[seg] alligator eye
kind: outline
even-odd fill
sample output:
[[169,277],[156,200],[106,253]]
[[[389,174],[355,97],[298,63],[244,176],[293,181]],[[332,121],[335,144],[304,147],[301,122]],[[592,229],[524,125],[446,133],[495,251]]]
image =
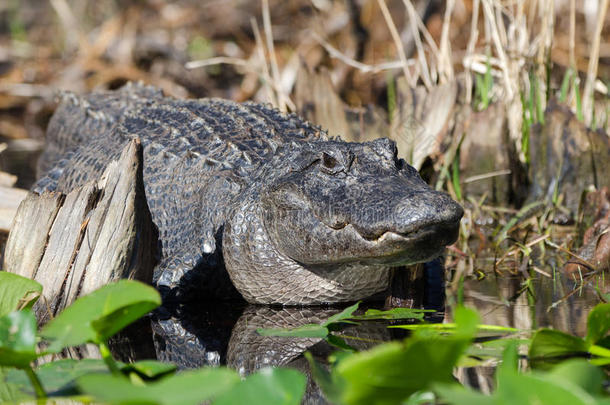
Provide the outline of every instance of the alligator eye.
[[323,151],[321,159],[321,170],[329,174],[334,174],[339,172],[343,170],[343,166],[336,158],[329,154]]
[[329,169],[334,169],[338,163],[336,159],[330,155],[326,153],[323,153],[323,155],[322,160],[325,167]]

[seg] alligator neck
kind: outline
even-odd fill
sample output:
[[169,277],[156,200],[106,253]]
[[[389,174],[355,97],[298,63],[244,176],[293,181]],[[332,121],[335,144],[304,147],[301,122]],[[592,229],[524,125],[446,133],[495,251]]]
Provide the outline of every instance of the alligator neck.
[[236,288],[248,302],[260,304],[311,305],[355,301],[369,297],[388,288],[390,277],[390,268],[378,265],[346,264],[322,271],[309,269],[281,253],[269,238],[262,220],[262,213],[257,196],[251,194],[244,199],[231,214],[225,225],[223,237],[223,255],[226,268]]

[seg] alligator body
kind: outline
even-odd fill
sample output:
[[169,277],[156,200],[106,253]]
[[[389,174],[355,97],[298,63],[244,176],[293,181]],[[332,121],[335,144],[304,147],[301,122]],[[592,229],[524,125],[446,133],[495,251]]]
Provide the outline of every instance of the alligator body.
[[456,239],[462,208],[445,194],[431,189],[421,179],[416,170],[397,157],[395,144],[386,138],[364,143],[350,143],[330,138],[317,127],[293,115],[286,115],[267,106],[253,103],[240,104],[220,99],[182,100],[164,97],[156,88],[130,84],[117,91],[90,94],[85,96],[66,95],[49,124],[46,148],[39,163],[40,178],[33,190],[39,192],[53,190],[66,192],[99,176],[110,161],[118,157],[123,147],[132,139],[139,138],[143,147],[144,165],[143,174],[147,200],[161,239],[162,257],[155,271],[155,280],[161,288],[189,288],[202,291],[207,287],[221,291],[216,282],[228,273],[233,284],[245,299],[252,303],[302,305],[351,301],[368,297],[387,288],[392,267],[430,260]]

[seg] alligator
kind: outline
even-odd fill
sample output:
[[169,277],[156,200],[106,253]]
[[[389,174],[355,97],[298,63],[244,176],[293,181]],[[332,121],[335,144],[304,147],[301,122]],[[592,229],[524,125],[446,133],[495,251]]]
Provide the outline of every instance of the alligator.
[[218,280],[229,277],[234,287],[249,303],[295,305],[308,305],[361,300],[387,289],[394,268],[430,260],[456,240],[463,209],[446,194],[432,189],[420,178],[418,171],[398,157],[395,142],[384,138],[362,143],[346,142],[337,137],[329,137],[323,130],[293,114],[285,114],[270,106],[252,102],[238,103],[221,99],[178,99],[167,97],[158,88],[130,83],[115,91],[95,92],[85,96],[65,93],[47,129],[47,144],[38,165],[40,177],[32,189],[36,192],[52,191],[67,192],[99,177],[108,163],[119,156],[124,146],[137,137],[143,148],[143,176],[146,196],[154,223],[158,228],[162,253],[153,279],[159,288],[202,291],[207,289],[221,295],[225,293]]

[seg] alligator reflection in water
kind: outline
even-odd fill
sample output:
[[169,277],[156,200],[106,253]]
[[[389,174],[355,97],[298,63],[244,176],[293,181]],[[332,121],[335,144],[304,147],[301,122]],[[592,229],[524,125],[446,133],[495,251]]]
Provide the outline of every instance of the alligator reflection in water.
[[[154,340],[158,359],[175,363],[181,368],[194,368],[206,365],[227,365],[236,369],[244,375],[263,367],[293,364],[302,354],[313,347],[328,346],[325,351],[330,353],[331,347],[321,339],[299,339],[263,337],[256,333],[256,328],[293,328],[308,324],[319,324],[340,311],[341,307],[289,307],[247,306],[242,302],[205,301],[188,303],[172,301],[168,301],[165,306],[154,312],[153,321]],[[412,292],[414,301],[422,304],[424,308],[437,310],[441,315],[444,308],[444,270],[439,260],[434,260],[424,265],[421,290]],[[353,335],[360,340],[352,345],[359,350],[373,345],[368,343],[362,348],[362,341],[371,341],[377,343],[391,339],[390,332],[380,333],[386,325],[367,322],[350,329],[346,334]],[[429,322],[441,322],[443,318],[433,314],[429,318]],[[378,302],[377,308],[381,307],[384,302]]]
[[[322,362],[326,362],[326,358],[334,349],[321,338],[304,338],[262,337],[255,331],[260,328],[294,328],[312,323],[319,324],[340,311],[340,308],[278,308],[248,305],[242,308],[207,308],[200,312],[182,313],[181,319],[173,318],[153,320],[154,342],[158,360],[174,362],[181,368],[192,368],[210,365],[226,365],[237,370],[244,375],[269,366],[288,366],[305,372],[309,369],[302,355],[306,351],[310,351]],[[340,332],[356,340],[347,339],[349,344],[360,351],[392,338],[392,332],[386,328],[386,323],[366,322]],[[241,311],[239,318],[232,323],[225,310],[236,312]]]

